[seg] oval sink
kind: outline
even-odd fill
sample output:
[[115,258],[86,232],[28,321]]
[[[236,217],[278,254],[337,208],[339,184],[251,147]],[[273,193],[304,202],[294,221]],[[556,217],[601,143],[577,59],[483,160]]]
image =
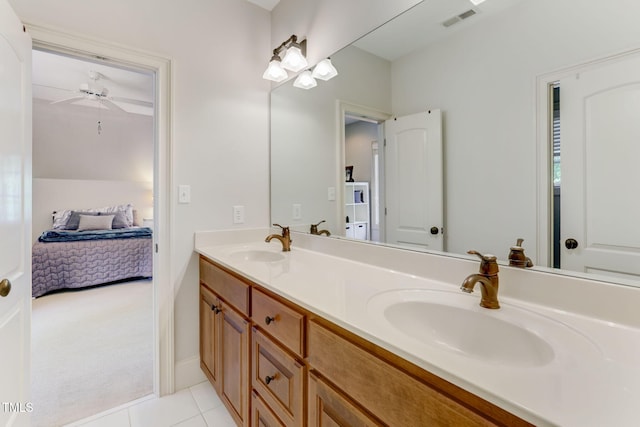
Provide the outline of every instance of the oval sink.
[[233,260],[239,261],[260,262],[272,262],[281,261],[285,259],[284,254],[269,251],[259,250],[244,250],[231,253],[230,256]]
[[415,289],[385,292],[374,296],[368,301],[368,310],[373,316],[382,314],[382,321],[415,342],[439,347],[480,361],[512,366],[529,367],[543,366],[554,360],[555,356],[554,346],[544,337],[553,337],[553,342],[560,342],[584,338],[563,324],[526,310],[503,304],[501,309],[491,310],[478,306],[478,299],[466,294],[443,291]]

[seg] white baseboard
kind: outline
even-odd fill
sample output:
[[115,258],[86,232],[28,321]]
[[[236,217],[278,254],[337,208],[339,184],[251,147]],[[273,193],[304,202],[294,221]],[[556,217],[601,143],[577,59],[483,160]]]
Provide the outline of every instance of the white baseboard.
[[177,362],[176,361],[174,375],[175,373],[175,390],[177,391],[191,387],[207,380],[207,378],[200,368],[200,359],[199,354],[190,358],[181,360]]

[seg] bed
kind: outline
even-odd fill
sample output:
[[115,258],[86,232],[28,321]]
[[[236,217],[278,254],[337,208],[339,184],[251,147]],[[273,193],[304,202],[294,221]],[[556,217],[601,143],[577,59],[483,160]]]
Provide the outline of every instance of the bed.
[[[125,210],[120,211],[104,208],[82,211],[65,211],[54,216],[54,227],[42,233],[32,248],[32,297],[36,298],[51,292],[66,289],[76,289],[142,278],[150,278],[152,274],[152,230],[147,227],[133,226],[132,216],[127,215]],[[116,212],[123,212],[122,216]]]

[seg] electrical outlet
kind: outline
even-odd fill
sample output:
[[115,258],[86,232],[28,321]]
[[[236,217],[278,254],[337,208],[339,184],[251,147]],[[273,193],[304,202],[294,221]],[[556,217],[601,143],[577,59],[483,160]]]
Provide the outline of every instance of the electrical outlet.
[[233,223],[236,224],[243,224],[245,220],[245,207],[241,205],[235,205],[237,206],[233,206]]
[[292,214],[292,218],[295,220],[298,220],[302,218],[301,204],[293,204]]
[[336,191],[335,187],[328,187],[328,201],[335,201],[336,199]]
[[186,204],[190,203],[190,185],[179,185],[178,188],[178,202],[182,204]]

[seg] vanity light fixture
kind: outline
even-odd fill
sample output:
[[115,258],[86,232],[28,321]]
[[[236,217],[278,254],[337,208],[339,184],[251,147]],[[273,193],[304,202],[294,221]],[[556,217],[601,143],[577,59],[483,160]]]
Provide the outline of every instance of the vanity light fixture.
[[326,81],[336,76],[338,73],[336,69],[331,62],[330,58],[326,58],[318,63],[315,67],[312,73],[312,78],[320,79]]
[[299,75],[292,86],[303,89],[310,89],[318,85],[315,79],[312,75],[311,71],[307,70]]
[[[303,46],[297,42],[297,36],[293,35],[273,50],[273,55],[267,68],[263,75],[263,79],[271,80],[277,82],[285,80],[288,76],[285,69],[295,72],[297,72],[305,68],[308,64],[303,52]],[[286,52],[283,59],[280,58],[280,53],[286,49]]]

